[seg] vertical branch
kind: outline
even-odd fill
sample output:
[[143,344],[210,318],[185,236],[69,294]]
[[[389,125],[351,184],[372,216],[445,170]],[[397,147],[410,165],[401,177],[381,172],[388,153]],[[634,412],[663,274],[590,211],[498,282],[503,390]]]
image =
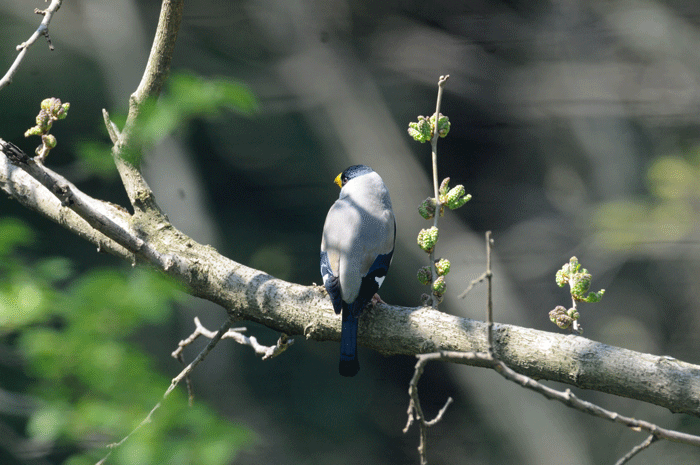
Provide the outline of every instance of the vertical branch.
[[[136,90],[130,97],[128,114],[126,123],[113,148],[113,154],[116,165],[128,196],[135,209],[149,209],[153,211],[160,212],[153,197],[151,190],[138,170],[140,156],[134,136],[135,130],[141,120],[142,111],[145,103],[149,99],[158,97],[169,72],[175,45],[183,13],[184,0],[163,0],[158,24],[153,43],[143,76]],[[111,136],[114,131],[105,111],[105,121]]]
[[494,356],[493,343],[493,335],[492,331],[493,327],[493,311],[492,288],[492,280],[491,259],[493,244],[492,232],[488,230],[485,234],[486,238],[486,270],[485,275],[487,282],[487,335],[488,351],[491,356]]
[[[438,83],[438,91],[435,114],[435,122],[431,142],[433,181],[434,193],[436,204],[434,220],[434,227],[437,229],[439,213],[441,210],[441,205],[439,197],[439,189],[437,159],[437,143],[439,138],[438,127],[438,121],[440,113],[440,108],[444,86],[450,75],[440,76]],[[434,265],[435,259],[434,249],[429,255],[430,266],[432,271],[431,286],[437,280],[437,272]],[[432,308],[437,308],[438,304],[438,297],[431,293],[432,303]]]
[[413,376],[409,384],[409,392],[410,400],[407,413],[408,417],[407,423],[403,431],[405,435],[414,421],[418,423],[420,434],[419,444],[418,448],[421,465],[427,465],[427,428],[432,426],[441,421],[449,405],[453,402],[453,398],[449,397],[444,405],[433,420],[426,420],[420,402],[418,391],[418,383],[423,373],[425,367],[430,360],[441,357],[441,353],[426,354],[418,355],[418,361],[415,367]]
[[[437,119],[439,118],[442,96],[445,82],[449,79],[449,75],[444,76],[440,76],[438,83],[438,90],[435,114],[436,121],[432,139],[431,138],[432,159],[434,194],[439,206],[438,189],[439,184],[438,180],[437,157],[437,144],[439,137],[437,129]],[[436,214],[434,226],[437,226],[437,216]]]

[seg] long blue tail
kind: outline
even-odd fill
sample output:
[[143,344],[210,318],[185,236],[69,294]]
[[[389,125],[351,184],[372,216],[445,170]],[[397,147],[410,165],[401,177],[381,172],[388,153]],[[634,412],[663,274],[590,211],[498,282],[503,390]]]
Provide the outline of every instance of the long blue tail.
[[343,302],[342,314],[341,335],[340,354],[339,371],[340,375],[349,377],[354,376],[359,372],[359,362],[357,358],[357,346],[358,316],[352,316],[352,310]]

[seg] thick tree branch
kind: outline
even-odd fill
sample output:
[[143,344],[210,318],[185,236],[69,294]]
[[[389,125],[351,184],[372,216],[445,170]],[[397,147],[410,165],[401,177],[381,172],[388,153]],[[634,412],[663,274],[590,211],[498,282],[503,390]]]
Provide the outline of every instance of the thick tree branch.
[[[291,336],[299,334],[316,341],[340,341],[340,322],[321,286],[307,286],[286,282],[228,259],[209,246],[199,244],[176,229],[164,217],[154,214],[135,217],[118,208],[92,198],[70,185],[74,195],[82,198],[86,209],[100,209],[129,234],[140,238],[144,245],[135,255],[190,287],[190,294],[221,304],[236,320],[254,321]],[[700,416],[700,367],[670,357],[645,354],[603,344],[575,335],[565,335],[494,323],[493,332],[494,355],[515,371],[537,379],[551,380],[656,404],[673,411]],[[488,352],[486,323],[446,314],[426,307],[410,308],[378,304],[361,318],[358,344],[386,355],[400,354],[411,355],[440,351]],[[120,238],[99,223],[95,227],[65,206],[46,200],[54,195],[21,169],[10,164],[3,153],[0,157],[0,188],[14,198],[33,209],[39,211],[96,245],[123,258],[134,257],[118,246]],[[479,366],[492,366],[477,360],[461,362]]]
[[[113,240],[98,231],[76,213],[70,209],[63,206],[58,198],[45,188],[25,170],[13,165],[4,155],[0,155],[0,189],[25,207],[36,212],[65,227],[82,238],[96,245],[98,250],[111,253],[117,257],[133,261],[133,254]],[[128,223],[130,215],[118,206],[85,196],[85,201],[93,202],[93,209],[111,217],[114,222],[124,224]],[[56,178],[61,180],[74,191],[76,190],[74,185],[48,168],[44,167],[46,171],[53,174]]]

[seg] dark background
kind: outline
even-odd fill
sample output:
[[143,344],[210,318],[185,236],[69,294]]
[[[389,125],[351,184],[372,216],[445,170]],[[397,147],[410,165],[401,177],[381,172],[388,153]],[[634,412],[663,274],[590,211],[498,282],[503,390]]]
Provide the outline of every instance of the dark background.
[[[417,306],[423,290],[413,276],[427,258],[414,244],[419,229],[427,226],[415,209],[431,192],[430,147],[413,142],[406,134],[407,123],[434,111],[438,76],[449,73],[441,111],[453,122],[450,135],[439,143],[439,173],[466,187],[474,200],[443,218],[437,254],[453,261],[443,312],[484,320],[485,290],[477,288],[464,301],[455,298],[484,268],[483,232],[494,230],[495,320],[555,332],[547,313],[556,305],[569,305],[568,293],[555,285],[554,274],[573,254],[593,273],[593,288],[608,290],[601,304],[581,306],[585,337],[609,344],[698,363],[698,164],[700,4],[675,1],[536,1],[410,2],[254,0],[246,1],[188,0],[171,70],[245,82],[260,100],[260,111],[251,118],[228,112],[216,118],[195,118],[146,154],[143,170],[158,200],[177,228],[235,260],[297,284],[319,283],[318,250],[325,213],[338,194],[332,178],[350,164],[367,163],[382,175],[391,192],[398,223],[398,249],[381,297],[392,304]],[[263,363],[246,348],[223,342],[198,369],[194,379],[198,402],[208,402],[222,415],[255,431],[258,440],[235,460],[242,464],[273,463],[417,463],[418,430],[403,435],[413,358],[382,356],[360,348],[361,372],[354,380],[337,376],[338,344],[306,342],[299,336],[291,351]],[[11,86],[0,91],[0,136],[32,151],[36,141],[22,138],[44,97],[54,96],[71,103],[70,116],[54,127],[59,143],[47,162],[93,196],[128,206],[117,176],[94,177],[75,153],[81,143],[107,140],[100,109],[123,113],[144,69],[160,6],[159,1],[66,0],[51,24],[52,53],[41,39],[29,52]],[[646,436],[547,401],[483,369],[432,364],[420,384],[424,408],[431,419],[450,395],[456,402],[429,435],[430,463],[469,464],[612,463]],[[181,303],[173,320],[140,338],[168,377],[181,369],[168,355],[191,330],[195,314],[213,330],[225,317],[224,310],[193,298]],[[0,200],[0,215],[22,217],[40,232],[37,253],[62,254],[76,261],[78,269],[121,264],[4,196]],[[41,19],[31,12],[41,1],[9,0],[0,5],[0,69],[7,69],[16,55],[15,45],[28,38]],[[625,414],[698,435],[700,422],[653,406],[592,392],[574,390],[579,396]],[[700,450],[662,441],[632,463],[697,463]],[[277,334],[252,324],[247,327],[262,343],[273,344]],[[673,160],[680,168],[672,173],[659,160]]]

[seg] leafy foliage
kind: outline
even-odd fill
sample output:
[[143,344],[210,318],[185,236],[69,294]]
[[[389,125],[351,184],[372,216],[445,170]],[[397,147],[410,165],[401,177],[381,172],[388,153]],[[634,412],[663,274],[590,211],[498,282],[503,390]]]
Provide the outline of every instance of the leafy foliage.
[[[110,452],[103,446],[120,440],[131,432],[161,399],[171,380],[158,372],[149,356],[133,342],[134,335],[145,326],[162,323],[170,316],[172,304],[181,294],[166,277],[144,269],[100,269],[81,274],[76,273],[67,259],[55,257],[28,263],[21,258],[19,247],[31,245],[33,231],[17,219],[0,220],[0,342],[24,361],[20,373],[1,367],[0,387],[12,392],[22,385],[37,401],[26,421],[25,434],[37,444],[45,445],[68,464],[93,464]],[[113,451],[108,460],[109,464],[176,464],[180,463],[221,464],[229,463],[243,445],[252,439],[252,433],[219,417],[209,408],[200,402],[189,408],[183,391],[177,389],[164,402],[151,421]]]
[[[174,72],[170,77],[162,95],[158,99],[150,100],[144,105],[143,116],[135,130],[135,136],[139,145],[146,147],[152,146],[184,127],[187,123],[196,118],[205,118],[212,119],[220,116],[225,110],[245,116],[252,116],[258,109],[258,100],[247,85],[227,78],[216,78],[208,79],[185,72]],[[78,143],[77,151],[82,161],[91,172],[106,180],[117,174],[111,154],[112,144],[106,141],[102,142],[91,140]],[[116,112],[109,117],[118,127],[123,128],[127,116]],[[140,153],[126,153],[127,157],[133,157],[130,162],[136,165],[140,164]]]
[[142,143],[147,145],[156,144],[194,118],[214,118],[220,115],[223,110],[232,111],[245,116],[250,116],[257,110],[258,106],[257,100],[251,90],[244,84],[225,78],[206,79],[189,73],[174,73],[169,79],[167,87],[163,94],[157,101],[153,100],[147,102],[145,110],[146,116],[137,129],[137,135]]

